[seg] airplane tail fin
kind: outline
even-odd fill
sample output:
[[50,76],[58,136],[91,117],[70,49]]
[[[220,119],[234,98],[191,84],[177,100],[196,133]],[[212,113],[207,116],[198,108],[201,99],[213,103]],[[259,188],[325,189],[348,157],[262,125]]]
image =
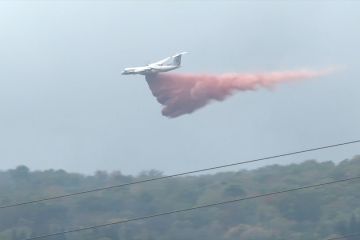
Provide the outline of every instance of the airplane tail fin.
[[182,55],[186,54],[188,52],[182,52],[180,53],[179,53],[173,56],[174,61],[173,59],[173,61],[174,65],[179,66],[181,65],[181,59]]

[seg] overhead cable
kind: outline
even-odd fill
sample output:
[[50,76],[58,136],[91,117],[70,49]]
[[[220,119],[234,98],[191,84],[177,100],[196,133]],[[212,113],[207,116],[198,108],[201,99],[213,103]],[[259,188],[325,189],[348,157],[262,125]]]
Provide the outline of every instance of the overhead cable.
[[338,237],[336,237],[325,239],[328,240],[332,240],[345,239],[349,239],[355,237],[360,236],[360,233],[354,233],[352,234],[342,235]]

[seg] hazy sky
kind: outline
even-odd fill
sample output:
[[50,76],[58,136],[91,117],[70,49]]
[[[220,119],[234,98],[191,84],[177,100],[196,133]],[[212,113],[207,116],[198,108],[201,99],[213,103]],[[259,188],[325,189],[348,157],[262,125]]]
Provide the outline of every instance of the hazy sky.
[[[228,2],[200,1],[196,2],[148,1],[56,1],[0,1],[0,169],[7,169],[23,164],[33,169],[61,168],[70,171],[91,173],[97,170],[120,170],[125,173],[137,173],[142,170],[159,169],[166,174],[240,161],[360,138],[360,97],[359,93],[360,81],[360,3],[348,1],[291,2],[281,1]],[[162,58],[181,50],[189,51],[179,72],[220,73],[302,69],[307,68],[318,69],[333,65],[346,65],[346,69],[331,76],[282,85],[271,91],[265,90],[237,94],[222,103],[214,103],[193,114],[169,120],[161,115],[161,107],[152,96],[142,76],[121,76],[123,67],[142,65]],[[315,158],[321,160],[340,160],[360,153],[359,144],[332,150],[274,160],[266,163],[289,163]]]

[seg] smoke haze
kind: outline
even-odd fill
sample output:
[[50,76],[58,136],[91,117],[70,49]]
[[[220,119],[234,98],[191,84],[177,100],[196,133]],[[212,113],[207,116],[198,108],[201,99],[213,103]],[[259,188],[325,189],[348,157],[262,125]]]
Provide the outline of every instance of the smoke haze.
[[331,70],[312,71],[310,70],[302,70],[298,71],[286,71],[280,72],[258,73],[243,74],[235,73],[222,74],[218,75],[212,74],[192,74],[170,73],[151,75],[146,75],[146,80],[153,94],[157,99],[159,103],[163,105],[162,114],[167,117],[174,118],[185,114],[189,114],[205,106],[213,100],[222,101],[233,94],[238,91],[254,91],[260,88],[270,88],[279,83],[312,78],[321,76],[330,73]]

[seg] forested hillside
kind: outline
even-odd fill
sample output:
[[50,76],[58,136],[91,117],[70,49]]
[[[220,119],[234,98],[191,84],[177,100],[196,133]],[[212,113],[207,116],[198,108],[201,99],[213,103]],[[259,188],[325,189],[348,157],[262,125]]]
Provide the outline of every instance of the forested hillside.
[[[360,176],[360,156],[339,163],[308,161],[303,163],[284,166],[274,165],[252,170],[245,170],[197,176],[187,176],[135,185],[127,187],[12,208],[0,209],[0,240],[20,240],[30,237],[74,228],[106,223],[156,213],[259,194],[350,177]],[[315,189],[305,190],[227,205],[209,208],[115,226],[68,234],[49,238],[53,240],[113,240],[117,239],[136,240],[181,240],[185,239],[228,240],[266,240],[270,239],[285,240],[318,240],[349,233],[360,232],[360,181],[353,181]],[[100,171],[91,176],[69,173],[62,170],[30,171],[26,166],[20,166],[15,169],[0,172],[0,204],[4,205],[51,196],[140,180],[160,176],[160,172],[154,170],[142,173],[137,176],[128,176],[118,172],[107,173]]]

